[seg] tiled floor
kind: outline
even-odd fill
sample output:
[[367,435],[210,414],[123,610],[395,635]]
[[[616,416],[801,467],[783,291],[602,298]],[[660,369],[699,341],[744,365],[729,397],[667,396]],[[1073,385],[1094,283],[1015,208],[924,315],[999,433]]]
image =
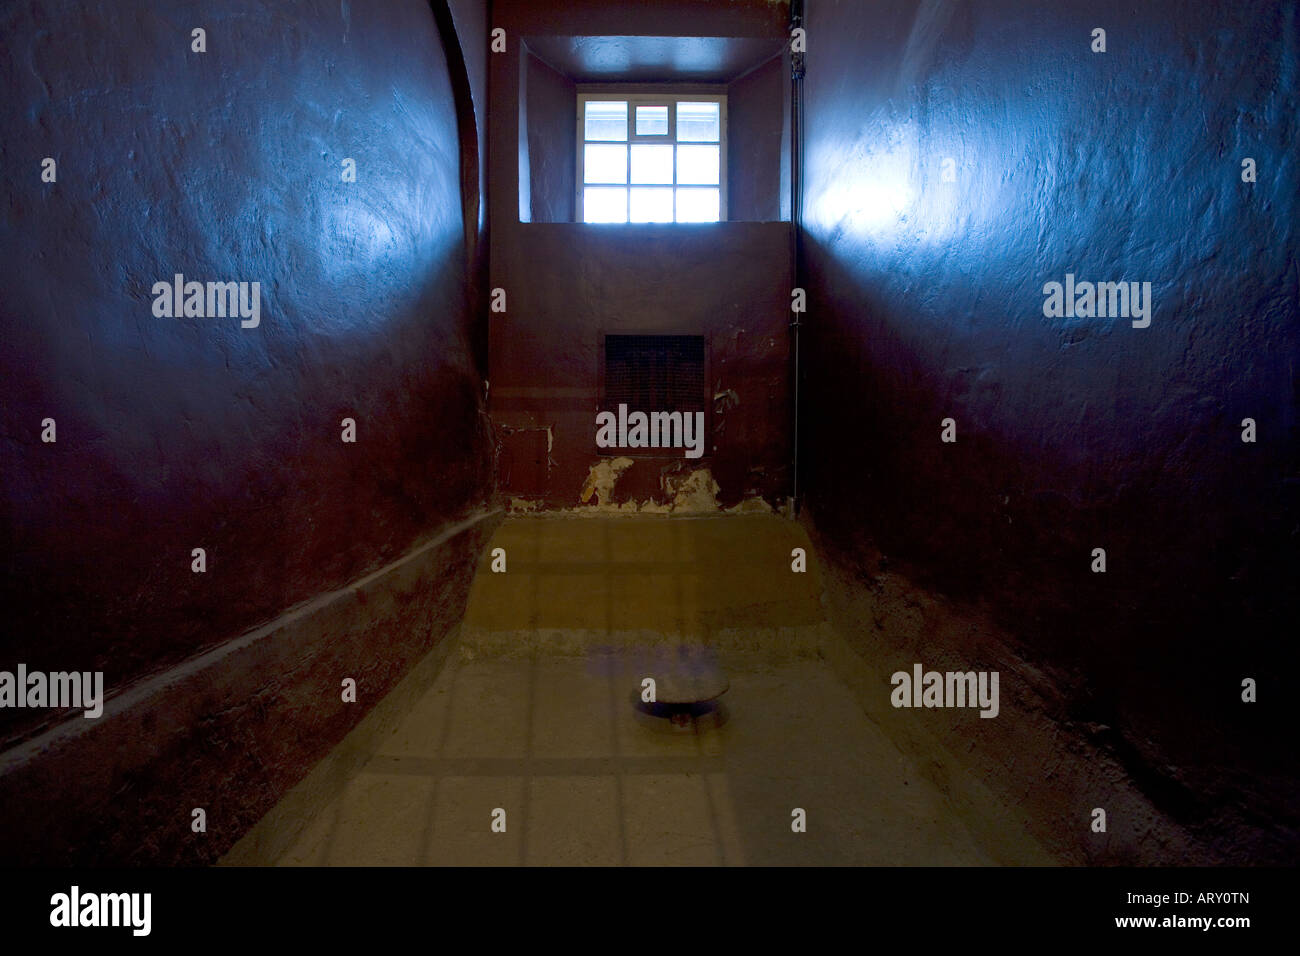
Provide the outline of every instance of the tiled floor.
[[[276,863],[291,865],[977,864],[991,862],[938,789],[907,769],[910,764],[881,729],[867,718],[830,668],[795,639],[822,621],[816,575],[790,572],[791,548],[809,546],[798,526],[770,517],[696,519],[622,518],[528,518],[506,521],[489,547],[507,549],[507,573],[491,574],[486,554],[472,592],[460,647],[396,728],[371,748],[369,759]],[[670,645],[684,640],[714,645],[729,676],[724,722],[676,732],[633,706],[643,677],[654,672]],[[798,810],[806,816],[806,832],[791,828]]]
[[[988,863],[935,789],[907,776],[904,761],[888,739],[860,713],[850,695],[824,664],[809,660],[774,666],[730,658],[726,724],[699,734],[652,729],[631,703],[639,680],[615,655],[600,659],[511,659],[452,663],[331,807],[317,817],[282,864],[801,864]],[[792,812],[800,807],[807,816],[807,832],[792,832]],[[492,814],[505,810],[505,833],[492,832]]]
[[730,516],[703,518],[631,517],[587,518],[526,518],[507,521],[501,526],[489,547],[506,551],[507,573],[491,574],[486,557],[474,584],[465,623],[468,627],[491,632],[553,629],[704,634],[721,630],[746,628],[759,630],[817,624],[823,617],[816,563],[810,560],[808,573],[791,572],[792,549],[812,549],[799,526],[768,515]]

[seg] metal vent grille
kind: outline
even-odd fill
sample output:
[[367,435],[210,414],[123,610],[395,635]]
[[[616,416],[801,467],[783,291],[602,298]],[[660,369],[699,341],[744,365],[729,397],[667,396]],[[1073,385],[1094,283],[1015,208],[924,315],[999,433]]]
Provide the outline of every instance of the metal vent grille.
[[617,411],[619,404],[627,404],[629,411],[656,412],[707,412],[707,385],[705,375],[705,345],[703,336],[683,335],[606,335],[603,410]]

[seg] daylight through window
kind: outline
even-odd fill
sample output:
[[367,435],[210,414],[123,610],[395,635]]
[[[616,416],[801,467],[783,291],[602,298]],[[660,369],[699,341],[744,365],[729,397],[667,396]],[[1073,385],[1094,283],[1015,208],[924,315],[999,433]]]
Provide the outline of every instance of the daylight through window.
[[725,148],[726,96],[640,94],[623,96],[591,93],[579,95],[578,208],[585,223],[716,222],[726,218]]

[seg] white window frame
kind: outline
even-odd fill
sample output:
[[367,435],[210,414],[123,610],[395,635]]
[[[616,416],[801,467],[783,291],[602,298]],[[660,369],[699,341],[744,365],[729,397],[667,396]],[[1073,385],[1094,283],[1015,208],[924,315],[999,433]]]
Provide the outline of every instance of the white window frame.
[[[720,129],[719,134],[719,222],[728,222],[727,108],[727,95],[724,87],[717,92],[680,92],[670,87],[661,88],[638,86],[635,91],[612,86],[596,87],[582,85],[577,92],[576,119],[576,152],[575,221],[584,223],[585,183],[585,104],[589,101],[628,101],[628,137],[626,141],[589,141],[594,144],[609,145],[627,144],[627,169],[628,220],[624,223],[604,223],[600,225],[706,225],[710,223],[635,223],[631,221],[631,145],[639,143],[677,146],[676,131],[676,102],[681,101],[719,102]],[[636,106],[667,106],[669,123],[667,134],[636,134]],[[677,162],[674,154],[674,183],[662,186],[674,189],[674,205],[677,190],[694,188],[709,189],[713,186],[677,185]],[[684,145],[712,145],[707,143],[695,144],[689,142]]]

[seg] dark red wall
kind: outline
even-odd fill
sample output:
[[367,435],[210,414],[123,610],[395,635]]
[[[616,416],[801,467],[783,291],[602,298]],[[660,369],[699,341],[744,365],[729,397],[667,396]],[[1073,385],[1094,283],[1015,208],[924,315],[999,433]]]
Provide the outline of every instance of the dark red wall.
[[[660,478],[666,466],[711,469],[723,506],[760,495],[775,503],[788,494],[791,455],[788,326],[793,263],[790,225],[778,222],[731,222],[696,226],[612,226],[557,222],[571,206],[576,101],[566,78],[526,54],[528,36],[688,36],[783,38],[788,8],[758,0],[726,5],[688,0],[659,4],[550,3],[504,0],[493,5],[493,25],[507,31],[507,51],[491,56],[491,285],[506,291],[507,312],[490,315],[490,400],[493,422],[501,427],[502,489],[556,507],[579,506],[590,468],[604,459],[594,446],[602,335],[622,331],[702,334],[711,342],[711,388],[727,395],[711,415],[711,452],[697,461],[643,457],[619,480],[615,501],[667,500]],[[782,167],[769,135],[749,152],[775,165],[766,182],[773,192]],[[776,95],[759,131],[781,135],[783,100]],[[745,94],[753,100],[777,90],[760,78]]]
[[[616,501],[665,500],[659,477],[665,468],[709,468],[721,489],[718,500],[728,506],[750,496],[777,498],[788,485],[790,452],[787,320],[792,273],[788,223],[726,223],[680,227],[671,225],[601,226],[537,223],[494,228],[493,282],[508,290],[508,313],[491,316],[491,397],[494,422],[508,429],[551,429],[551,466],[542,470],[538,492],[517,472],[506,491],[534,493],[562,508],[578,505],[591,466],[605,459],[595,446],[595,412],[599,404],[599,370],[604,332],[622,331],[703,334],[710,340],[710,385],[735,392],[735,400],[715,404],[710,423],[712,452],[700,459],[638,457],[616,488]],[[505,442],[529,442],[525,432]]]
[[575,119],[576,87],[574,81],[530,53],[527,58],[525,106],[528,155],[530,222],[573,222],[575,217]]
[[[466,265],[476,239],[465,234],[457,108],[438,24],[426,0],[355,3],[233,0],[224,4],[31,1],[7,5],[2,17],[4,221],[0,231],[0,312],[4,496],[0,522],[5,638],[0,668],[104,670],[110,689],[193,653],[386,562],[490,494],[490,450],[481,379],[471,361],[472,297],[481,278]],[[261,327],[243,330],[237,318],[154,318],[150,287],[178,272],[196,279],[262,283]],[[58,160],[58,182],[41,183],[39,162],[48,155]],[[208,572],[191,573],[191,548],[206,548]],[[339,441],[344,416],[357,420],[357,444]],[[41,443],[41,420],[57,419],[57,444]],[[194,27],[207,29],[207,53],[190,52]],[[357,160],[357,182],[339,181],[344,157]]]
[[[809,0],[803,279],[811,286],[804,428],[809,503],[821,530],[865,579],[901,559],[950,593],[990,603],[1065,695],[1065,716],[1101,734],[1164,805],[1192,824],[1230,803],[1215,794],[1261,790],[1257,812],[1282,792],[1268,782],[1295,769],[1281,745],[1294,639],[1300,490],[1296,213],[1297,6],[1294,2],[1121,3],[893,2],[878,4]],[[1045,318],[1043,286],[1069,272],[1081,279],[1151,281],[1155,303],[1149,329],[1134,329],[1128,319]],[[1260,704],[1240,702],[1244,677],[1259,680]],[[956,419],[958,443],[940,443],[940,421]],[[1108,573],[1089,571],[1095,546],[1107,549]],[[1258,443],[1243,444],[1241,421],[1258,422]],[[1258,183],[1242,183],[1245,157],[1258,163]],[[1089,49],[1097,26],[1107,32],[1107,53]],[[942,181],[944,157],[955,159],[956,183]]]
[[744,221],[777,221],[790,219],[789,141],[790,63],[788,54],[776,56],[728,85],[728,219]]

